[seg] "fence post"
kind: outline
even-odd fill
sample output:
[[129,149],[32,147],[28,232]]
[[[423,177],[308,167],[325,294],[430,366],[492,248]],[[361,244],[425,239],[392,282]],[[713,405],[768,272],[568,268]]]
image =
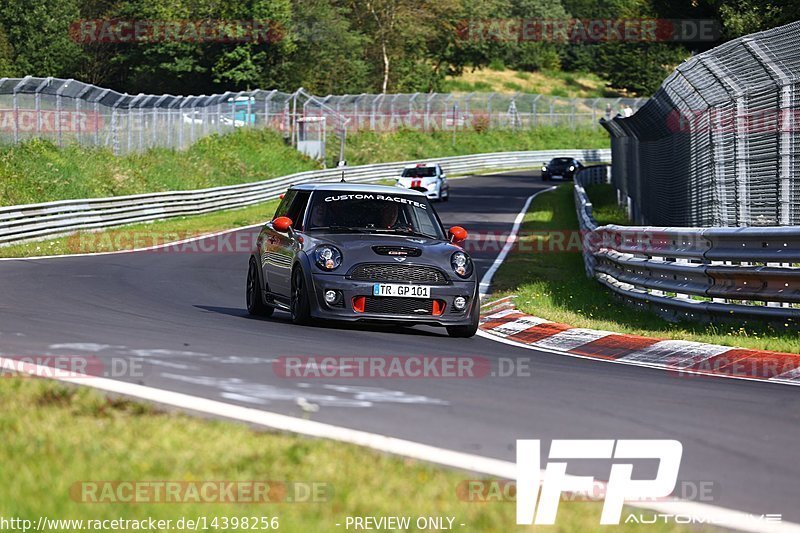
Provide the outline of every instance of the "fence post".
[[124,96],[120,96],[117,100],[112,107],[111,130],[111,135],[112,151],[115,155],[119,155],[120,151],[119,141],[118,134],[118,107]]
[[269,124],[269,115],[270,117],[269,105],[272,99],[277,92],[277,90],[272,90],[266,97],[264,101],[264,122],[266,128]]
[[[82,145],[82,138],[83,132],[81,112],[82,108],[82,101],[84,98],[86,93],[94,87],[92,85],[86,84],[81,91],[79,91],[74,97],[75,105],[77,136],[77,141],[79,145]],[[97,118],[95,116],[95,130],[99,126]]]
[[35,90],[35,102],[36,124],[36,132],[38,137],[41,137],[42,120],[41,103],[41,93],[44,89],[49,84],[52,79],[53,78],[49,77],[43,80],[37,87]]
[[57,125],[56,123],[57,133],[57,143],[60,148],[62,145],[62,122],[61,118],[62,112],[62,93],[65,88],[74,80],[70,79],[60,86],[56,91],[56,117]]
[[104,98],[107,94],[112,91],[109,89],[104,89],[100,94],[96,95],[93,99],[93,109],[95,113],[96,126],[94,129],[94,146],[101,146],[100,137],[99,125],[100,109],[99,111],[100,100]]
[[778,100],[778,105],[780,112],[777,124],[779,128],[780,143],[778,152],[779,168],[778,179],[779,183],[778,194],[778,210],[777,217],[780,225],[788,225],[799,222],[794,215],[792,203],[793,190],[792,161],[792,154],[794,128],[792,126],[795,122],[793,115],[793,107],[792,74],[786,71],[773,59],[765,51],[757,40],[743,39],[743,44],[764,67],[772,73],[779,91]]
[[19,90],[31,76],[27,76],[20,81],[12,90],[12,106],[14,118],[14,140],[15,144],[19,142],[19,116],[18,93]]

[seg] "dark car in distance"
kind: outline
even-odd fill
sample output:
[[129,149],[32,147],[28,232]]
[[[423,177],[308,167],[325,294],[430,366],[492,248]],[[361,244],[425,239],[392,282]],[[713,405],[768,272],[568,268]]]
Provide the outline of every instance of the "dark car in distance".
[[424,193],[384,186],[339,183],[295,185],[285,194],[271,222],[264,225],[257,240],[257,248],[250,257],[247,280],[247,309],[250,314],[270,316],[276,308],[290,311],[293,323],[306,324],[315,319],[391,322],[409,325],[424,324],[445,327],[451,337],[471,337],[477,332],[480,306],[475,270],[472,260],[461,245],[468,236],[465,230],[457,225],[446,232]]
[[555,180],[572,180],[577,172],[585,166],[581,162],[573,158],[562,157],[553,159],[542,167],[542,178],[544,181]]

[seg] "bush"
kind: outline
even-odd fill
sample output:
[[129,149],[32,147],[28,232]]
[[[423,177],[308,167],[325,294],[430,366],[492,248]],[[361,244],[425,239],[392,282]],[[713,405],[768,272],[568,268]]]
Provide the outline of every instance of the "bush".
[[478,115],[473,118],[472,123],[472,127],[475,132],[479,133],[483,133],[489,130],[490,126],[490,120],[489,116],[485,115]]

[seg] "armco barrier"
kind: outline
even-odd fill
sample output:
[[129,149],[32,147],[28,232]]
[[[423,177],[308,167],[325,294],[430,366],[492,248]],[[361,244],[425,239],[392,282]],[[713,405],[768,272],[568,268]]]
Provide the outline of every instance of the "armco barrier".
[[[165,192],[117,197],[68,200],[37,204],[0,207],[0,243],[9,243],[89,229],[105,228],[127,224],[246,206],[276,198],[292,184],[311,182],[335,182],[341,178],[341,168],[304,172],[253,183],[196,190]],[[349,167],[345,170],[347,182],[365,182],[397,177],[405,165],[418,162],[433,161],[439,162],[446,173],[452,175],[483,171],[538,167],[553,157],[575,157],[589,162],[610,161],[610,150],[562,150],[490,153],[407,162],[396,162]]]
[[576,176],[574,194],[580,228],[584,236],[583,256],[587,275],[594,278],[632,304],[652,308],[669,317],[694,320],[723,315],[745,316],[792,321],[795,328],[800,315],[800,226],[743,228],[679,228],[620,226],[616,225],[598,226],[592,214],[592,205],[584,189],[589,183],[608,183],[609,166],[588,167]]

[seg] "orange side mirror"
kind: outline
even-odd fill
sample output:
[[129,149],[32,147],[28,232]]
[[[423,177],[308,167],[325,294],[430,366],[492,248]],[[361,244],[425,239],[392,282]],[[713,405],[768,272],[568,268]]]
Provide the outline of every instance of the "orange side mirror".
[[468,233],[463,227],[455,226],[449,229],[450,239],[454,244],[459,244],[468,239]]
[[273,220],[272,225],[275,230],[282,233],[287,232],[292,225],[292,220],[284,215]]

